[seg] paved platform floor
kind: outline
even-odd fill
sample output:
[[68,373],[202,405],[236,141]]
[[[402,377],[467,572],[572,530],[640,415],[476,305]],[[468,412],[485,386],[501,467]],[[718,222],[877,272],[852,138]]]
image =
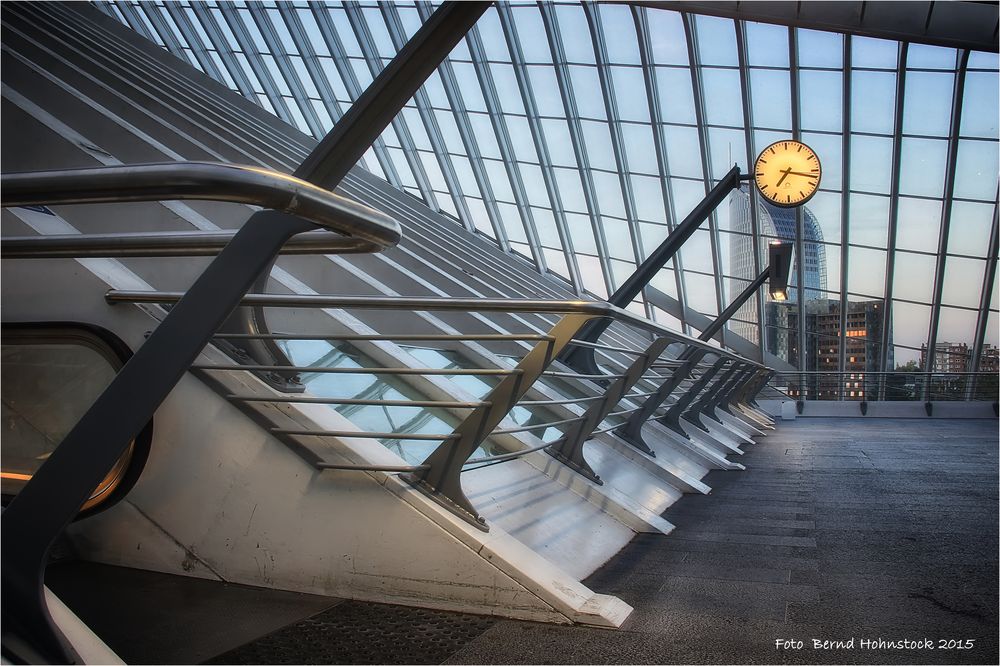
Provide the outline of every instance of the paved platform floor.
[[[636,609],[620,630],[559,626],[301,595],[80,563],[52,567],[46,581],[131,663],[254,663],[491,664],[854,663],[998,663],[998,424],[996,420],[806,419],[780,423],[778,431],[746,448],[744,472],[712,472],[705,480],[714,489],[710,495],[688,495],[663,515],[677,527],[671,535],[640,535],[585,582],[595,591],[617,595]],[[930,640],[930,647],[870,649],[862,640]],[[815,648],[813,640],[854,641],[841,647]],[[776,640],[800,641],[779,648]]]
[[[636,608],[620,631],[500,621],[450,656],[447,663],[998,663],[998,425],[996,420],[808,419],[780,423],[777,431],[748,448],[742,459],[746,472],[713,471],[705,480],[714,489],[709,496],[688,495],[663,515],[677,527],[670,536],[641,535],[585,582],[593,589],[621,597]],[[930,639],[933,649],[865,649],[863,640]],[[850,641],[854,647],[814,649],[812,639]],[[777,639],[802,641],[801,649],[776,649]],[[970,641],[972,648],[958,649],[952,641]]]

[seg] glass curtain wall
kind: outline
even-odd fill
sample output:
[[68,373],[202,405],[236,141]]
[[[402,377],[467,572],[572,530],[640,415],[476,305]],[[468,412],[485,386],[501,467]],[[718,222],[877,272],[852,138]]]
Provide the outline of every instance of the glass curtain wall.
[[[787,301],[777,304],[761,294],[743,306],[724,331],[723,344],[743,337],[758,346],[763,361],[784,369],[837,371],[844,374],[800,383],[809,399],[863,399],[879,387],[866,373],[889,370],[979,369],[998,345],[996,272],[998,172],[998,55],[615,4],[546,2],[494,4],[365,155],[360,166],[581,294],[606,299],[735,163],[745,173],[760,150],[776,140],[795,137],[815,148],[824,168],[820,191],[805,207],[790,211],[764,204],[749,187],[734,191],[629,308],[695,335],[698,322],[715,316],[766,266],[766,243],[775,239],[795,242],[796,264]],[[137,2],[96,2],[98,8],[307,134],[322,137],[436,8],[431,2]]]

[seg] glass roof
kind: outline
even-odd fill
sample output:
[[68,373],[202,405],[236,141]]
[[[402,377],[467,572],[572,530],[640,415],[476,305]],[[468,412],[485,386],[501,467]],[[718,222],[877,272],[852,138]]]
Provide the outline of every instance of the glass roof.
[[[766,241],[777,238],[796,242],[796,261],[789,300],[779,305],[760,295],[742,308],[724,332],[726,345],[742,337],[773,357],[805,370],[893,369],[911,361],[927,365],[922,347],[978,359],[983,343],[997,345],[998,54],[876,39],[621,4],[545,2],[494,4],[367,152],[362,167],[557,279],[578,293],[607,298],[735,163],[745,173],[760,150],[778,139],[799,138],[818,152],[824,171],[819,193],[804,207],[791,211],[766,205],[746,187],[731,194],[630,308],[687,333],[697,333],[766,266]],[[137,2],[96,2],[105,12],[309,135],[322,137],[435,9],[431,2]]]

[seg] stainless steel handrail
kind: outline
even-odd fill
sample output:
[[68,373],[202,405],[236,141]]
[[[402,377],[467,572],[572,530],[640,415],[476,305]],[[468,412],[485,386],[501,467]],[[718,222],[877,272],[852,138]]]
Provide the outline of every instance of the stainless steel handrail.
[[[0,249],[0,257],[7,259],[82,258],[196,257],[217,255],[235,236],[235,231],[218,232],[185,231],[179,232],[96,234],[73,234],[65,235],[4,237]],[[298,234],[287,241],[280,251],[283,255],[367,253],[379,249],[370,242],[359,238],[348,237],[326,231],[315,231]]]
[[206,162],[177,162],[94,167],[7,174],[0,175],[0,198],[4,207],[35,205],[136,202],[186,199],[219,201],[257,205],[295,215],[327,229],[371,243],[371,251],[380,251],[396,245],[402,237],[399,223],[387,215],[293,176],[258,167]]

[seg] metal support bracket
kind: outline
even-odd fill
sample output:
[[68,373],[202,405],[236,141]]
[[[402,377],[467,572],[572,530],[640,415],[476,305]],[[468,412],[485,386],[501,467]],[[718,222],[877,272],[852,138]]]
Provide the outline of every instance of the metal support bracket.
[[550,447],[547,452],[597,483],[602,483],[599,476],[590,468],[583,455],[583,447],[586,440],[633,386],[637,383],[668,346],[673,342],[669,339],[661,337],[653,341],[643,354],[637,357],[626,370],[621,377],[611,382],[605,393],[604,399],[591,405],[583,415],[581,420],[571,425],[567,433]]

